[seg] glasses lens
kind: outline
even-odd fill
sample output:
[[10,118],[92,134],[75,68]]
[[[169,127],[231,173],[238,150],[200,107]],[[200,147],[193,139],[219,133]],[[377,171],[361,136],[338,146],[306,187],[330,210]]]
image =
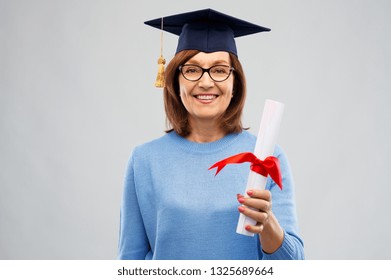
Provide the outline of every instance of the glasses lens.
[[199,79],[202,76],[203,72],[201,67],[194,65],[183,65],[181,69],[181,71],[185,78],[189,80],[195,81]]
[[211,67],[209,72],[212,79],[216,81],[222,81],[228,78],[230,74],[231,70],[231,67],[222,65],[216,65],[216,66]]
[[226,80],[230,75],[233,69],[229,66],[225,65],[216,65],[208,69],[204,69],[197,65],[184,65],[180,67],[182,75],[183,75],[186,79],[191,81],[195,81],[199,80],[202,76],[204,72],[208,72],[210,76],[213,80],[218,82]]

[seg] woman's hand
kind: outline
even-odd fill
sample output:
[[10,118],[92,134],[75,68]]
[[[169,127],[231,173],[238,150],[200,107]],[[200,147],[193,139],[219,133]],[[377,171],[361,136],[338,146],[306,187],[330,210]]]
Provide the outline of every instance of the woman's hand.
[[272,211],[272,196],[270,191],[266,190],[250,190],[247,192],[248,198],[240,194],[237,195],[238,200],[242,205],[238,207],[238,211],[258,222],[256,225],[246,225],[245,229],[250,232],[259,234],[261,244],[264,252],[269,253],[275,252],[281,245],[284,238],[284,233]]

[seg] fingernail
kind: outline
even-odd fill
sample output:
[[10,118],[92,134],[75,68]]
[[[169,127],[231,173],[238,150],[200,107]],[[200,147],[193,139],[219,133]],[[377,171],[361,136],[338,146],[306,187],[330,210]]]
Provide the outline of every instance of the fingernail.
[[249,225],[246,225],[245,228],[248,232],[251,228]]
[[246,200],[242,197],[239,197],[238,200],[241,204],[242,203]]
[[238,207],[239,212],[243,213],[245,210],[245,208],[241,206]]
[[248,190],[250,191],[247,191],[247,193],[249,196],[253,195],[253,191],[252,190]]

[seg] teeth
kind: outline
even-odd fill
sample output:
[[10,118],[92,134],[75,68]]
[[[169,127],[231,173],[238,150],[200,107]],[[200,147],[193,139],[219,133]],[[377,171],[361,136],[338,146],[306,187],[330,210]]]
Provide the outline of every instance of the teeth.
[[196,98],[198,99],[207,100],[211,100],[216,98],[216,96],[214,95],[197,95]]

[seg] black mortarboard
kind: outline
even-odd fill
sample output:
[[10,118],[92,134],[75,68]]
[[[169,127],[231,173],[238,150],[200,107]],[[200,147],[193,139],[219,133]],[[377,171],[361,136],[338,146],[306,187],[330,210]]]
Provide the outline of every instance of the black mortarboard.
[[147,21],[144,23],[151,26],[174,34],[179,35],[179,39],[176,53],[183,50],[193,49],[205,52],[226,51],[238,55],[234,38],[270,30],[269,28],[263,27],[219,12],[211,9],[204,9],[165,17]]

